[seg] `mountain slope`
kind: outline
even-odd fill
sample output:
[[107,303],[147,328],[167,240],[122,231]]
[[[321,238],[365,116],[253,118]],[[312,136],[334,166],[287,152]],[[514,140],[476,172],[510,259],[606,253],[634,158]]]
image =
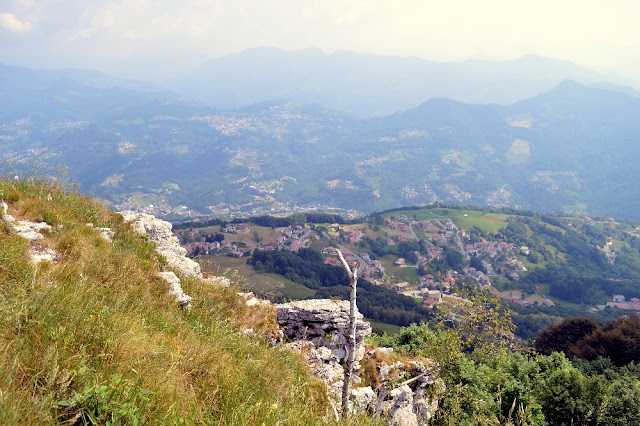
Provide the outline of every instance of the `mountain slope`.
[[587,83],[602,81],[604,77],[568,62],[530,55],[510,61],[493,61],[437,62],[411,57],[384,56],[343,51],[326,54],[318,49],[287,51],[274,48],[254,48],[209,61],[197,68],[177,85],[189,95],[219,107],[235,107],[270,100],[285,99],[300,103],[320,103],[330,108],[365,116],[378,116],[413,107],[430,98],[443,97],[468,102],[508,104],[549,89],[566,79],[573,79]]
[[11,108],[16,95],[8,96],[0,129],[2,172],[24,174],[37,165],[41,173],[56,174],[56,169],[66,166],[83,190],[110,201],[120,210],[134,209],[174,218],[198,214],[265,213],[295,209],[354,209],[365,212],[438,201],[517,207],[541,211],[558,210],[638,219],[640,197],[635,184],[639,177],[640,98],[620,91],[586,86],[568,80],[547,93],[506,106],[469,104],[449,99],[431,99],[412,109],[379,118],[361,119],[314,104],[265,102],[233,110],[219,110],[203,107],[181,98],[159,92],[117,91],[74,86],[74,95],[61,96],[57,91],[46,93],[33,109]]
[[[193,297],[193,308],[190,312],[178,309],[168,287],[157,275],[159,269],[167,269],[166,262],[155,253],[151,244],[132,230],[121,218],[98,203],[45,182],[23,182],[0,180],[0,193],[8,205],[8,213],[20,220],[46,221],[52,229],[31,245],[13,230],[4,216],[0,217],[0,424],[92,423],[97,424],[193,424],[200,423],[263,424],[307,424],[332,421],[324,385],[311,378],[301,359],[289,351],[273,349],[261,338],[242,335],[241,330],[252,327],[256,333],[270,332],[275,313],[259,308],[250,308],[236,295],[237,289],[218,287],[200,280],[183,277],[182,284]],[[56,259],[35,265],[29,261],[28,251],[35,248],[57,250]],[[98,227],[110,227],[114,232],[113,243],[106,241],[89,222]]]

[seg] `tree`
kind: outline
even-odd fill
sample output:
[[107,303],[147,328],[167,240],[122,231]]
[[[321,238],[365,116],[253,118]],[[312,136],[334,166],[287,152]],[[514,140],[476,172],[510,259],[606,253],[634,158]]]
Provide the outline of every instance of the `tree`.
[[446,262],[451,268],[455,269],[459,269],[462,267],[462,263],[463,257],[461,253],[456,250],[450,249],[448,249],[445,258]]
[[538,337],[535,342],[536,350],[546,355],[550,355],[553,352],[563,352],[567,355],[570,348],[579,341],[600,328],[599,323],[592,319],[584,317],[570,317],[557,324],[552,325],[540,332]]
[[355,317],[356,301],[356,291],[358,276],[359,261],[351,268],[347,263],[339,249],[337,249],[337,255],[350,280],[350,308],[348,334],[346,340],[346,358],[344,367],[344,371],[342,395],[342,410],[343,416],[348,415],[348,405],[350,384],[356,349],[356,321]]

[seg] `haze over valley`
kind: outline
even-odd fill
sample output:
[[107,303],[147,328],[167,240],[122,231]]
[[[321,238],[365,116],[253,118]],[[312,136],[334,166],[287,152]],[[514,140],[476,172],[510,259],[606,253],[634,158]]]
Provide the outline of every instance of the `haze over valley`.
[[[81,190],[109,201],[114,208],[143,210],[171,218],[212,215],[257,214],[316,209],[367,213],[395,207],[444,202],[639,219],[639,127],[640,99],[633,88],[601,83],[584,84],[565,76],[592,82],[595,74],[561,62],[532,57],[513,62],[483,63],[493,71],[483,78],[476,63],[456,63],[459,75],[476,75],[463,91],[458,84],[427,86],[417,75],[402,77],[403,90],[392,81],[384,87],[381,75],[364,76],[339,93],[323,89],[323,69],[307,68],[299,80],[287,78],[301,56],[331,57],[314,52],[286,52],[273,49],[259,49],[238,55],[254,62],[226,65],[226,79],[217,72],[183,80],[204,88],[199,99],[143,82],[119,79],[99,72],[78,70],[48,71],[2,66],[0,148],[5,173],[52,173],[68,167],[69,177],[79,183]],[[219,87],[241,87],[253,96],[232,95],[236,108],[209,105]],[[461,93],[496,93],[491,104],[468,103],[440,96],[455,97]],[[379,57],[393,69],[403,68],[404,58]],[[352,69],[364,68],[373,57],[350,54],[361,62]],[[373,110],[391,109],[395,104],[398,112],[371,116]],[[319,100],[361,113],[346,112],[319,104]],[[504,92],[512,98],[509,104],[497,104]],[[526,66],[530,73],[512,73],[514,67]],[[370,97],[354,93],[375,87]],[[314,90],[299,90],[316,81]],[[251,83],[269,90],[250,90]],[[412,107],[420,95],[427,100]],[[522,86],[532,93],[517,92]]]

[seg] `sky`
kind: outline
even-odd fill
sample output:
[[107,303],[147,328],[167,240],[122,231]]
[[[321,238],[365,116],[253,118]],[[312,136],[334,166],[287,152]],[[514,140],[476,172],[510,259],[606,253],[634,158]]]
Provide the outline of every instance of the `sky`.
[[461,61],[469,59],[505,60],[533,54],[568,60],[596,70],[615,73],[640,88],[640,0],[340,0],[115,0],[0,0],[0,63],[38,68],[80,67],[133,75],[151,67],[163,67],[169,73],[183,72],[207,59],[259,46],[277,47],[287,50],[319,48],[328,53],[338,50],[390,55],[413,56],[436,61]]

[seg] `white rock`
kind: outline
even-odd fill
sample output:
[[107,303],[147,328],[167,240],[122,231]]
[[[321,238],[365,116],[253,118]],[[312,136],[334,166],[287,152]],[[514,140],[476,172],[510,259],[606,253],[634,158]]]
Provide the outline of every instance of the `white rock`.
[[389,406],[388,410],[387,423],[392,425],[405,426],[418,426],[418,419],[413,410],[413,392],[407,384],[400,387],[389,392],[390,402],[386,404]]
[[97,229],[102,237],[103,238],[109,242],[112,242],[115,235],[115,232],[110,228],[97,228]]
[[56,250],[49,248],[38,246],[32,246],[29,250],[29,256],[33,263],[37,264],[44,261],[54,262],[58,260],[60,255]]
[[254,297],[253,298],[247,299],[245,303],[246,303],[247,306],[255,306],[259,304],[260,304],[260,300]]
[[55,262],[59,259],[60,255],[55,249],[44,247],[35,242],[45,239],[41,232],[46,231],[50,232],[52,230],[51,226],[44,222],[34,222],[21,220],[17,221],[13,216],[8,214],[8,205],[2,200],[2,215],[5,221],[10,224],[19,236],[26,239],[32,243],[28,253],[31,260],[35,265],[43,261]]
[[44,237],[41,232],[44,231],[50,231],[52,230],[51,226],[44,222],[33,222],[20,220],[14,223],[13,226],[16,231],[18,235],[30,241],[35,241],[42,240]]
[[171,270],[166,272],[160,272],[159,275],[167,282],[171,285],[170,293],[174,295],[178,304],[182,308],[187,308],[192,300],[191,296],[186,295],[182,289],[180,279]]
[[352,388],[350,394],[351,392],[351,412],[360,411],[373,412],[376,408],[378,400],[377,396],[371,387],[367,386],[368,387],[360,387]]
[[10,221],[14,220],[13,216],[9,215],[8,214],[8,205],[6,204],[7,203],[3,201],[1,202],[2,210],[2,214],[5,220]]
[[180,244],[178,239],[173,235],[171,223],[158,219],[151,215],[129,211],[120,213],[126,221],[132,222],[134,228],[138,233],[148,235],[150,241],[156,243],[156,251],[167,259],[169,266],[176,270],[181,274],[190,277],[203,278],[200,266],[194,261],[186,257],[187,251]]

